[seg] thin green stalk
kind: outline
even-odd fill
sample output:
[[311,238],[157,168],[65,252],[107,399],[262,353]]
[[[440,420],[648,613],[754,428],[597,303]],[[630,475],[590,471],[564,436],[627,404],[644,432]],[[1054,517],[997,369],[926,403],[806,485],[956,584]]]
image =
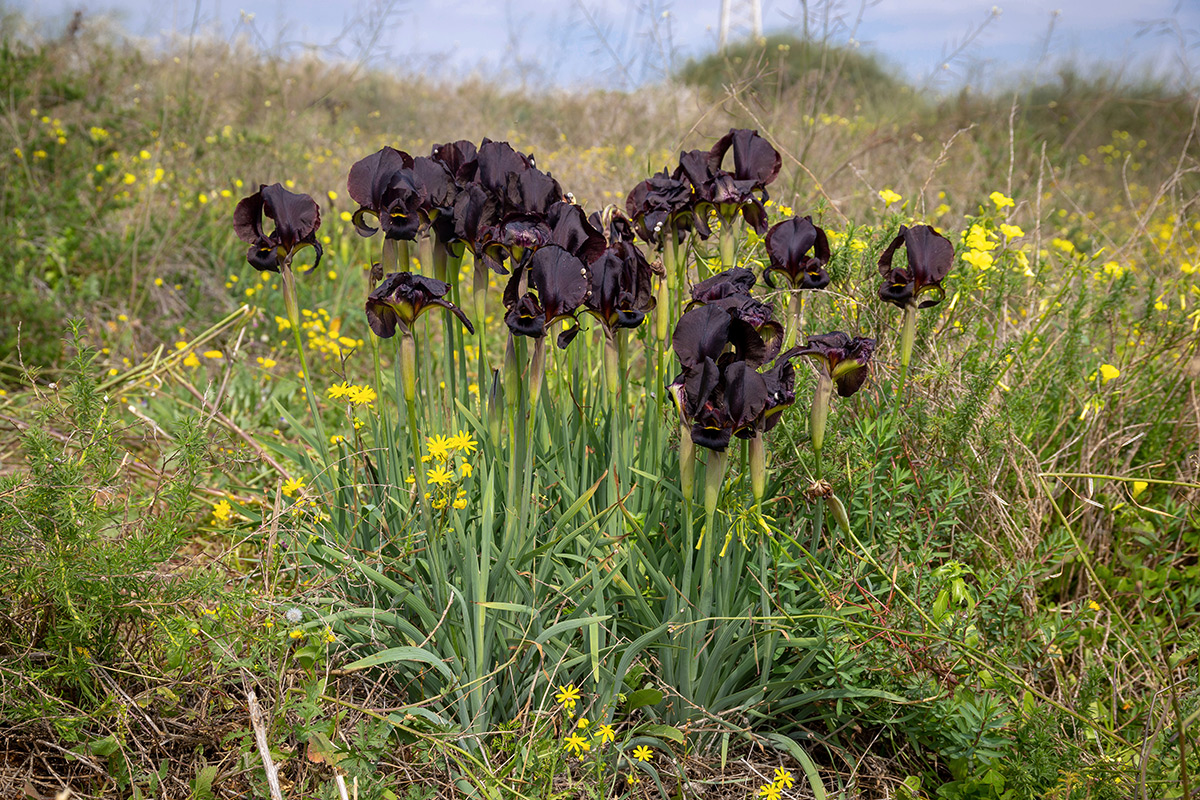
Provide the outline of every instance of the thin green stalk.
[[722,215],[719,236],[719,247],[722,269],[726,270],[736,266],[736,242],[733,218],[726,218]]
[[[822,478],[822,454],[824,437],[833,390],[833,380],[826,367],[822,366],[817,379],[810,419],[810,437],[815,456],[815,481],[819,484]],[[818,492],[814,517],[813,529],[810,541],[809,553],[814,556],[820,543],[824,514],[824,498]]]
[[[458,398],[457,390],[458,378],[455,359],[459,346],[460,330],[457,324],[443,326],[443,356],[440,374],[449,376],[447,383],[451,400],[445,404],[448,416],[453,418],[453,398]],[[434,273],[436,278],[448,284],[452,290],[451,301],[456,303],[457,276],[451,276],[448,271],[449,265],[449,254],[445,245],[431,236],[427,240],[431,242],[430,253]]]
[[905,308],[901,342],[901,371],[896,394],[896,407],[898,408],[901,402],[912,354],[915,338],[917,305],[910,304]]
[[785,324],[785,335],[782,349],[786,351],[794,345],[801,325],[799,318],[802,312],[802,293],[797,290],[789,290],[787,310]]
[[416,345],[414,335],[410,332],[400,336],[400,358],[403,386],[408,422],[410,446],[418,495],[417,500],[420,507],[428,541],[435,535],[430,505],[426,497],[426,482],[421,457],[416,401]]
[[487,373],[486,362],[486,343],[485,326],[486,298],[488,287],[488,271],[481,259],[473,257],[473,276],[472,299],[478,338],[478,380],[480,388],[480,408],[484,409],[483,394],[484,377]]
[[546,341],[551,334],[547,334],[534,340],[534,348],[529,362],[528,383],[528,400],[525,417],[526,440],[523,461],[523,489],[520,501],[519,524],[523,542],[526,537],[531,522],[530,513],[534,467],[533,446],[535,437],[538,408],[545,368],[546,350]]
[[[809,552],[814,558],[819,546],[823,527],[825,505],[825,500],[822,494],[817,494],[812,536],[810,543]],[[822,479],[822,451],[818,448],[815,452],[815,476],[818,484]]]

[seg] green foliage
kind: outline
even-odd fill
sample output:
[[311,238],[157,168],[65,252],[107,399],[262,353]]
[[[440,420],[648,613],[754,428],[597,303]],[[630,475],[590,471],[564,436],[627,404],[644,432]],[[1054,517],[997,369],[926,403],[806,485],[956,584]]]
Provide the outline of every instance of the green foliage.
[[[11,601],[2,621],[4,639],[21,657],[24,671],[84,707],[101,701],[107,692],[95,685],[88,665],[115,663],[129,657],[131,647],[158,653],[162,645],[154,628],[162,607],[204,595],[208,584],[202,575],[172,575],[163,571],[189,531],[194,504],[191,497],[200,480],[205,448],[204,427],[194,424],[182,430],[175,454],[163,462],[163,475],[151,493],[138,498],[129,496],[139,485],[128,475],[123,426],[116,421],[110,398],[99,391],[92,366],[96,354],[82,340],[78,324],[74,324],[69,383],[51,384],[19,442],[26,468],[0,478],[0,589]],[[5,692],[34,699],[11,682],[14,672],[4,671]],[[45,658],[29,659],[35,651]],[[15,699],[9,709],[22,707]]]

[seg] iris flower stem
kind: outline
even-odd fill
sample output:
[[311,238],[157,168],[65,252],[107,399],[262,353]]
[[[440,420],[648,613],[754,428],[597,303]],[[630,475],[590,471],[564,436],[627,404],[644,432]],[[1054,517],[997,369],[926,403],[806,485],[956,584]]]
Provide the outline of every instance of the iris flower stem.
[[[820,544],[824,518],[824,496],[818,495],[816,501],[816,506],[814,514],[813,531],[809,549],[810,556],[814,557]],[[815,448],[815,472],[816,482],[820,483],[823,477],[822,468],[822,452],[821,448]]]
[[530,512],[534,464],[533,448],[535,437],[539,400],[545,371],[546,349],[546,341],[550,334],[547,330],[547,334],[534,340],[533,352],[529,361],[528,380],[528,402],[526,406],[525,425],[525,448],[522,462],[523,470],[522,492],[520,500],[519,529],[524,537],[530,523]]
[[[475,258],[473,265],[473,276],[472,297],[475,316],[475,323],[479,332],[479,348],[478,357],[479,385],[483,387],[483,377],[486,373],[486,350],[485,321],[486,299],[488,284],[488,271],[481,259]],[[482,404],[482,390],[481,392],[481,406]]]
[[[409,462],[409,446],[408,437],[402,434],[399,429],[408,425],[406,416],[401,420],[401,408],[407,407],[403,395],[403,373],[401,359],[397,357],[392,363],[396,410],[396,423],[392,431],[392,441],[397,445],[399,461],[393,475],[402,475]],[[410,551],[413,543],[410,532],[408,544]]]
[[530,436],[529,425],[529,415],[523,410],[529,407],[529,386],[521,378],[522,367],[528,363],[526,337],[511,335],[505,361],[505,398],[510,434],[508,491],[506,502],[508,506],[506,540],[511,542],[519,530],[526,506],[526,500],[519,494],[525,482],[523,478],[528,467],[524,462]]
[[766,480],[766,467],[764,434],[759,432],[748,442],[749,456],[749,471],[751,479],[752,493],[755,499],[756,510],[758,517],[762,519],[762,499],[765,494]]
[[685,534],[684,557],[684,569],[683,587],[690,587],[694,546],[694,514],[693,505],[695,474],[694,444],[691,438],[689,427],[681,420],[680,428],[679,455],[680,483],[683,505]]
[[[461,290],[459,285],[461,272],[463,245],[459,244],[445,245],[447,258],[446,270],[451,280],[449,281],[452,287],[452,300],[456,306],[462,307]],[[468,386],[465,361],[464,338],[462,331],[455,326],[454,352],[457,356],[457,384],[464,387]],[[484,382],[482,369],[477,380],[477,384],[481,389],[481,398]],[[482,326],[482,320],[476,319],[475,324]],[[482,342],[482,331],[479,338]],[[453,396],[458,397],[456,392]]]
[[901,342],[901,369],[896,398],[896,407],[898,408],[902,399],[912,354],[915,338],[917,305],[909,304],[905,308]]
[[[705,527],[701,534],[699,566],[699,599],[694,618],[692,647],[688,652],[699,653],[706,635],[707,621],[712,611],[713,599],[713,557],[714,551],[716,511],[728,461],[728,451],[713,451],[708,452],[705,479]],[[691,668],[697,675],[699,666],[698,660],[693,659]]]
[[[761,510],[761,504],[759,504],[759,524],[764,529],[760,531],[759,560],[760,616],[765,619],[770,617],[770,602],[768,594],[768,564],[767,551],[770,545],[770,540],[767,535],[766,526],[762,519]],[[777,638],[775,633],[767,633],[765,645],[761,650],[762,658],[760,669],[759,683],[764,686],[769,681],[773,663],[773,656]]]
[[[457,389],[458,377],[454,357],[460,346],[460,332],[457,325],[443,326],[443,361],[441,374],[449,376],[449,398],[453,398],[457,398]],[[449,254],[444,244],[432,236],[427,240],[432,243],[430,253],[435,277],[451,286],[451,300],[457,305],[457,273],[453,277],[449,273]],[[453,417],[453,399],[446,403],[448,413]]]
[[329,442],[326,437],[323,422],[311,381],[309,369],[307,365],[301,328],[298,299],[294,273],[289,263],[285,263],[281,270],[281,276],[286,310],[296,346],[308,402],[319,442],[323,465],[327,467],[330,463],[329,450]]
[[789,290],[785,337],[782,349],[786,351],[792,348],[804,326],[805,296],[802,290]]
[[722,269],[726,270],[736,266],[736,240],[734,230],[734,222],[732,217],[727,219],[723,216],[721,220],[721,226],[719,234],[719,245]]
[[426,490],[426,482],[421,457],[415,389],[416,377],[416,344],[414,335],[410,332],[400,337],[400,351],[401,371],[408,422],[410,445],[418,494],[417,501],[420,507],[428,541],[434,534],[432,515],[429,502],[425,496]]
[[680,245],[672,227],[668,246],[672,252],[672,258],[676,274],[676,282],[674,288],[677,294],[673,298],[677,304],[672,307],[672,319],[677,319],[676,313],[685,305],[689,291],[687,269],[687,252],[685,247]]

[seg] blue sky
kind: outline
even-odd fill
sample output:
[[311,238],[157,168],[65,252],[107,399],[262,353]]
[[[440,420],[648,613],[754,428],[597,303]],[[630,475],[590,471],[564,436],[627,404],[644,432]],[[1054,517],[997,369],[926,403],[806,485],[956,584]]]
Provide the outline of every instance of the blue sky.
[[[668,66],[716,48],[721,0],[428,0],[421,4],[405,0],[92,0],[85,3],[67,0],[10,0],[7,5],[54,26],[82,6],[88,14],[116,13],[126,31],[152,41],[193,31],[229,38],[244,36],[263,49],[293,51],[316,46],[328,57],[370,61],[377,66],[396,65],[451,77],[478,74],[543,86],[596,85],[621,89],[660,77]],[[1088,65],[1102,62],[1135,71],[1148,69],[1195,77],[1200,67],[1200,0],[1057,0],[1049,3],[1026,0],[998,4],[968,0],[870,0],[854,3],[809,1],[809,30],[877,52],[917,84],[948,90],[1038,68],[1048,74],[1058,62],[1072,59]],[[797,0],[761,0],[765,30],[803,30],[802,4]]]

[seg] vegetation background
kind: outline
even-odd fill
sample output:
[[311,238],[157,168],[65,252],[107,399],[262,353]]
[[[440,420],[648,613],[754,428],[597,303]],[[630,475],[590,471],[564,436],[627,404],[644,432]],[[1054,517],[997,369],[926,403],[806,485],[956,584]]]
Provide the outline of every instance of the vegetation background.
[[[362,797],[751,796],[772,785],[778,796],[997,798],[1192,797],[1198,780],[1200,560],[1200,338],[1199,96],[1194,85],[1063,66],[1053,78],[942,97],[905,83],[867,52],[776,35],[686,64],[669,81],[627,92],[523,90],[475,79],[447,82],[197,38],[155,52],[133,45],[110,23],[84,16],[48,36],[11,11],[0,18],[0,232],[9,246],[0,318],[0,592],[0,795],[48,798],[66,786],[80,797],[259,797],[269,790],[246,699],[250,689],[265,701],[270,745],[289,796],[335,797],[345,781]],[[234,204],[260,184],[283,180],[321,201],[325,260],[305,278],[304,344],[315,386],[371,382],[361,273],[372,257],[351,228],[344,178],[351,163],[386,144],[422,154],[437,141],[503,139],[536,157],[589,211],[623,201],[632,185],[733,127],[757,128],[784,156],[771,215],[810,214],[833,233],[839,326],[894,338],[898,320],[874,301],[874,260],[900,224],[923,220],[949,235],[960,254],[941,311],[922,317],[919,360],[900,432],[856,405],[835,406],[828,457],[858,540],[829,543],[818,607],[832,617],[812,651],[814,681],[837,691],[713,750],[681,736],[668,714],[627,705],[613,718],[629,746],[653,741],[655,776],[563,751],[567,704],[546,698],[495,726],[483,752],[465,752],[405,704],[406,676],[345,668],[371,652],[339,610],[363,601],[352,582],[314,567],[306,538],[337,499],[315,492],[304,450],[307,403],[276,282],[250,268],[230,225]],[[779,527],[805,525],[810,469],[802,420],[781,433],[772,465]],[[884,348],[875,367],[877,401],[895,385],[896,353]],[[350,438],[363,421],[330,403],[325,421]],[[763,263],[759,242],[748,239],[743,260]],[[651,688],[654,661],[628,692]],[[776,769],[805,774],[793,784],[772,779]],[[813,568],[793,552],[795,581]],[[793,745],[769,746],[772,731]]]

